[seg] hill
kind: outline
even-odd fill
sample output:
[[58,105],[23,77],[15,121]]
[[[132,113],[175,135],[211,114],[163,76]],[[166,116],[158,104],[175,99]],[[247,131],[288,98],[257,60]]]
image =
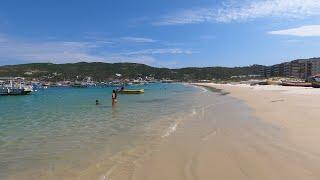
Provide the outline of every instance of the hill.
[[170,78],[168,79],[184,80],[217,79],[227,79],[233,76],[256,74],[258,74],[263,66],[257,65],[242,67],[236,67],[232,68],[226,67],[205,67],[201,68],[195,67],[175,69],[151,67],[147,65],[134,63],[110,63],[94,62],[90,63],[84,62],[78,63],[59,64],[45,63],[38,63],[14,65],[0,66],[0,77],[13,77],[42,78],[48,78],[54,80],[74,80],[74,79],[83,77],[90,76],[95,80],[100,81],[106,80],[114,78],[116,73],[122,74],[122,78],[133,78],[147,76],[152,76],[157,79]]

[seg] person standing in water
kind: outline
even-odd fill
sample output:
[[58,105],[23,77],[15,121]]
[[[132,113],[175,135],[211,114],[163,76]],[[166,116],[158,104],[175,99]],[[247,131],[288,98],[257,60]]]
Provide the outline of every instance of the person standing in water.
[[112,95],[112,105],[114,105],[117,101],[117,95],[115,90],[113,90]]

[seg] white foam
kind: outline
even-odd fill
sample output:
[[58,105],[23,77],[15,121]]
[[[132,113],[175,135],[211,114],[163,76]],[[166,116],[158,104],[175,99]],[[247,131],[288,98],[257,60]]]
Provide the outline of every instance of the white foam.
[[116,165],[115,165],[111,167],[104,175],[100,176],[99,180],[109,180],[109,178],[113,171],[116,167]]
[[198,88],[202,90],[201,93],[204,93],[208,92],[208,89],[202,86],[195,85],[189,84],[190,85],[194,87]]
[[210,137],[211,136],[215,136],[217,133],[217,131],[214,131],[212,132],[203,138],[202,137],[202,141],[207,141]]
[[171,125],[169,127],[166,131],[162,136],[162,138],[164,138],[169,136],[176,131],[177,127],[179,123],[177,122],[176,122]]
[[196,115],[197,113],[195,109],[192,110],[192,115]]
[[104,176],[101,176],[100,180],[108,180],[108,177],[106,175],[102,175]]

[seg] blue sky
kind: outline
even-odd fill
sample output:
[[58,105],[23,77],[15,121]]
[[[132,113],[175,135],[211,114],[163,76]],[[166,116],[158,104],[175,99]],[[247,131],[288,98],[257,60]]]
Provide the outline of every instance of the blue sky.
[[0,5],[0,65],[36,62],[66,63],[83,61],[124,62],[137,62],[159,67],[215,66],[241,66],[255,64],[263,64],[267,65],[299,58],[320,57],[320,0],[160,0],[66,0],[62,1],[42,0],[19,1],[15,0],[1,0]]

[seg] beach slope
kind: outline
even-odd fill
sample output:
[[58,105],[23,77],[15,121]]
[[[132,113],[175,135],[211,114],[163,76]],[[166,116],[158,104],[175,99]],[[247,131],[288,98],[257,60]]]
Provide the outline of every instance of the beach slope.
[[[240,180],[255,179],[265,180],[280,179],[296,180],[307,179],[320,179],[320,159],[318,145],[314,144],[318,136],[315,130],[320,124],[315,123],[317,105],[315,100],[313,105],[304,105],[308,102],[303,98],[306,94],[300,94],[296,92],[292,94],[284,90],[273,90],[253,89],[249,87],[238,87],[209,84],[198,84],[198,85],[214,87],[230,92],[230,94],[205,91],[197,95],[200,102],[190,115],[185,117],[183,121],[178,125],[176,131],[169,136],[164,137],[163,142],[157,148],[142,159],[136,161],[130,179],[140,180],[145,179],[161,180],[216,179],[236,179]],[[119,174],[112,174],[109,179],[129,179]],[[304,108],[310,108],[306,114]],[[314,98],[310,95],[309,100]],[[302,130],[299,128],[307,128]]]

